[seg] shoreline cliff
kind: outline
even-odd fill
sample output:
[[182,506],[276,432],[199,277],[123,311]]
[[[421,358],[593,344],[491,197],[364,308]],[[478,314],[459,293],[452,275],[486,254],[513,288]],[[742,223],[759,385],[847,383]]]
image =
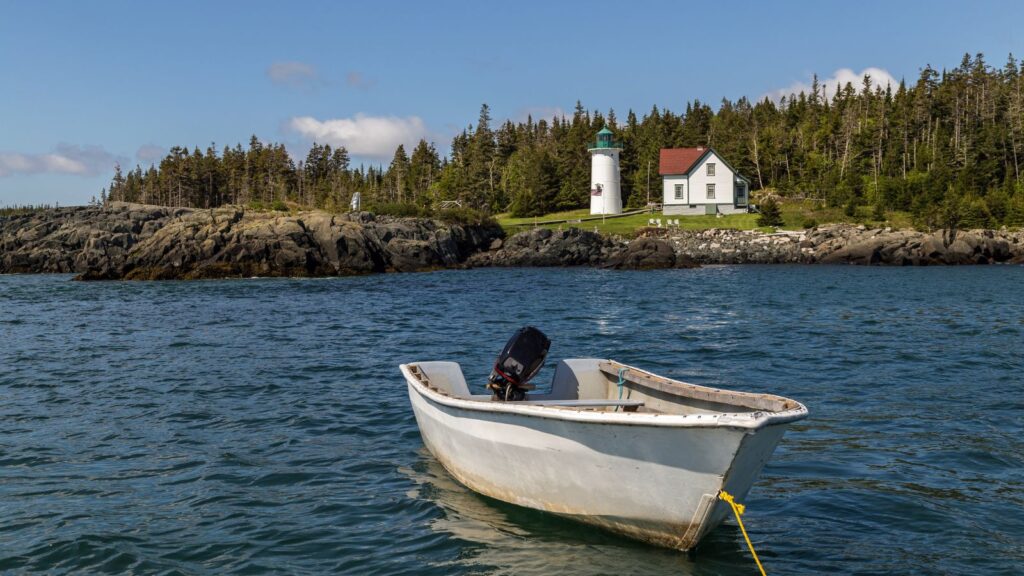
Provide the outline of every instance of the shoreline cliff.
[[60,208],[0,219],[0,272],[44,273],[49,272],[74,273],[82,280],[126,279],[132,280],[185,279],[267,276],[335,276],[397,271],[408,272],[461,266],[469,255],[486,248],[504,233],[496,224],[453,224],[427,219],[379,217],[364,212],[338,215],[315,211],[292,214],[250,211],[237,208],[191,209],[117,203],[102,207]]
[[704,264],[829,264],[896,265],[1024,264],[1024,231],[969,230],[926,233],[912,230],[873,229],[845,224],[822,226],[806,231],[769,233],[720,229],[697,231],[646,229],[630,241],[573,228],[562,230],[534,229],[508,237],[495,222],[453,223],[430,219],[377,216],[367,212],[333,214],[317,211],[286,213],[252,211],[234,207],[194,209],[115,203],[110,205],[40,210],[20,215],[0,217],[0,273],[75,273],[82,280],[126,279],[135,280],[294,276],[328,276],[492,266],[585,266],[620,269],[690,268]]

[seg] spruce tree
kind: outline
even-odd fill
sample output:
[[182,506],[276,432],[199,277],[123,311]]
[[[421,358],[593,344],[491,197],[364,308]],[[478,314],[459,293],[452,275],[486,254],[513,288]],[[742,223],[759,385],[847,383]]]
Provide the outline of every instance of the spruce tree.
[[760,214],[757,220],[757,225],[763,227],[778,227],[783,225],[783,220],[780,207],[777,201],[773,198],[769,197],[766,201],[758,206]]

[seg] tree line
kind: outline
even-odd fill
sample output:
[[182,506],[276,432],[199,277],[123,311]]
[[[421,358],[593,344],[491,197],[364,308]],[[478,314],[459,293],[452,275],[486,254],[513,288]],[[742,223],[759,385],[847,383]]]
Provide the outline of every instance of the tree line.
[[640,117],[631,109],[621,121],[611,109],[606,114],[577,105],[571,114],[493,125],[488,105],[483,104],[478,119],[454,137],[448,154],[440,155],[434,144],[421,140],[410,153],[400,145],[388,166],[353,167],[345,148],[314,144],[304,159],[295,161],[281,144],[263,143],[254,136],[247,147],[173,148],[159,164],[122,173],[118,166],[104,199],[199,207],[234,204],[271,206],[284,203],[335,210],[347,207],[353,194],[359,191],[367,207],[410,207],[426,210],[447,199],[488,212],[528,216],[587,206],[590,172],[589,148],[597,131],[607,126],[621,143],[622,193],[626,207],[641,207],[660,198],[659,149],[670,147],[711,146],[752,182],[753,188],[846,208],[848,215],[865,206],[878,216],[893,210],[907,211],[930,226],[1024,224],[1024,74],[1012,54],[1003,67],[992,67],[981,54],[965,55],[959,67],[940,71],[926,65],[914,81],[882,86],[866,75],[860,85],[824,86],[815,78],[810,89],[777,100],[723,99],[715,110],[705,102],[692,101],[679,113],[655,106]]

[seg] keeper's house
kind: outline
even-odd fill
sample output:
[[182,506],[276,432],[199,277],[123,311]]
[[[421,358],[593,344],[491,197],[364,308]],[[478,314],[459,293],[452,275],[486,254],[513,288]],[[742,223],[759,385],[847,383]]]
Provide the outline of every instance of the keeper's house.
[[710,147],[660,149],[659,173],[663,178],[663,214],[668,215],[734,214],[747,212],[749,200],[749,181],[738,173]]

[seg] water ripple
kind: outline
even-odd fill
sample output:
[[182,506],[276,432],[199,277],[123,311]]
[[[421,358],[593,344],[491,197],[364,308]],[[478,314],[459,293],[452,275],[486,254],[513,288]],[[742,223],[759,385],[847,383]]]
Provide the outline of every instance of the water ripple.
[[313,280],[297,279],[146,283],[73,283],[63,276],[0,276],[0,503],[0,571],[61,573],[106,572],[185,574],[333,573],[358,574],[749,574],[752,567],[735,524],[725,523],[692,555],[653,548],[561,519],[483,498],[454,482],[423,448],[396,365],[402,361],[458,359],[477,391],[507,334],[526,322],[541,326],[554,340],[552,355],[613,357],[698,383],[785,394],[807,402],[812,416],[791,429],[748,498],[747,524],[770,573],[1014,573],[1024,560],[1024,360],[1024,300],[1018,295],[1024,272],[1020,267],[890,269],[720,265],[694,271],[616,272],[601,270],[480,270]]

